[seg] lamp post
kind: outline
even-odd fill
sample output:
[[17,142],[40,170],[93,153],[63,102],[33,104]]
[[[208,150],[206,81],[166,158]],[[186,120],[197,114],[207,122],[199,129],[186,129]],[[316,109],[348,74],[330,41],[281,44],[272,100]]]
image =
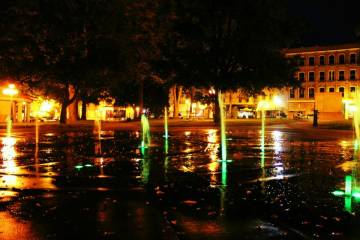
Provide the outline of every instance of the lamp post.
[[8,88],[3,89],[2,93],[5,95],[10,97],[10,116],[9,116],[11,121],[12,121],[13,111],[13,96],[17,95],[19,91],[18,90],[14,84],[10,84],[6,87]]

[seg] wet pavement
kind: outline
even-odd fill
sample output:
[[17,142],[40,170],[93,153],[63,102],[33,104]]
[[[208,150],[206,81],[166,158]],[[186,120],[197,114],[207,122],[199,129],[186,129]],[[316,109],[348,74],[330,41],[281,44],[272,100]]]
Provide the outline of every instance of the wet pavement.
[[287,124],[278,123],[267,127],[263,142],[261,131],[258,125],[239,126],[230,124],[227,135],[229,161],[221,161],[219,155],[220,131],[213,126],[190,127],[182,126],[170,128],[170,138],[165,140],[160,126],[151,135],[151,144],[148,148],[140,149],[141,133],[134,128],[124,129],[105,128],[99,133],[97,129],[90,126],[63,128],[54,125],[40,128],[40,140],[36,145],[34,128],[14,129],[10,139],[2,133],[0,168],[0,239],[199,239],[360,239],[360,205],[355,198],[333,196],[332,191],[344,189],[346,175],[358,176],[357,156],[351,131],[314,130],[303,128],[292,128]]

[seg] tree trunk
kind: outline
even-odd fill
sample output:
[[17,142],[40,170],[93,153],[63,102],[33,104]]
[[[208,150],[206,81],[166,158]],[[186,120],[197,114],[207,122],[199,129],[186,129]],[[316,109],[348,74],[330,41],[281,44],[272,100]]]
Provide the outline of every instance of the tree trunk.
[[230,92],[229,95],[230,93],[229,100],[229,118],[233,118],[232,103],[233,98],[233,94],[231,90]]
[[172,88],[173,94],[172,93],[173,97],[173,117],[174,119],[178,118],[178,113],[177,98],[177,87],[176,85]]
[[144,80],[142,79],[140,80],[139,93],[139,119],[143,113],[144,103]]
[[61,124],[65,124],[66,123],[67,115],[67,101],[63,101],[61,105],[60,121]]
[[213,121],[216,123],[220,123],[220,108],[218,99],[217,96],[214,100],[214,107],[213,112],[214,110],[213,115]]
[[[72,103],[73,103],[77,95],[74,87],[69,84],[67,84],[64,90],[64,98],[63,98],[61,106],[60,121],[61,124],[65,124],[67,121],[67,114],[68,106]],[[76,111],[76,115],[75,120],[77,117],[77,113]],[[71,111],[70,114],[71,116]]]
[[192,117],[193,107],[194,89],[195,91],[194,87],[191,87],[190,90],[190,109],[189,118],[190,118]]
[[69,85],[68,89],[69,95],[69,99],[74,99],[71,101],[69,100],[70,105],[69,103],[68,107],[69,111],[69,115],[68,118],[69,122],[75,122],[79,119],[78,116],[78,102],[75,98],[75,88],[71,85]]
[[86,116],[87,112],[86,103],[85,98],[82,99],[81,114],[81,120],[87,120]]

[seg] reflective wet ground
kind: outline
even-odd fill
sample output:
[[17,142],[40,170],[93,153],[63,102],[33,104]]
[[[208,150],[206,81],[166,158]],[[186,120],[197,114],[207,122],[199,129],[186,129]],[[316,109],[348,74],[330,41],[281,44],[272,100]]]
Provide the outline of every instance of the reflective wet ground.
[[283,125],[277,125],[266,128],[263,145],[261,130],[257,125],[230,127],[228,133],[228,154],[230,161],[219,161],[219,130],[215,128],[180,127],[170,131],[171,137],[164,140],[162,131],[153,132],[149,148],[140,149],[141,133],[135,130],[101,130],[100,137],[96,129],[82,127],[60,131],[56,126],[41,129],[39,143],[35,141],[32,129],[14,130],[10,141],[3,136],[0,165],[0,239],[240,239],[360,239],[360,205],[355,198],[333,196],[332,191],[344,189],[344,179],[347,174],[357,175],[357,165],[354,159],[354,146],[351,132],[339,135],[335,132],[295,130]]

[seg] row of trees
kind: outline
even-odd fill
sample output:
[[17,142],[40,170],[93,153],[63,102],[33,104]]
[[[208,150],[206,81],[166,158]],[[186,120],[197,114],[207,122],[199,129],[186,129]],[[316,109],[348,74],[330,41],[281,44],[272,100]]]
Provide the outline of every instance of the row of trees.
[[182,88],[211,87],[218,91],[240,88],[252,93],[261,91],[264,87],[281,87],[294,84],[293,77],[294,65],[283,57],[280,50],[294,43],[296,27],[288,14],[285,0],[223,0],[79,0],[5,0],[0,2],[0,72],[2,76],[15,79],[28,86],[30,91],[55,98],[62,103],[61,122],[66,122],[66,108],[74,101],[81,100],[86,103],[111,96],[115,98],[118,104],[135,103],[148,107],[161,107],[167,104],[168,90],[172,87],[179,97]]

